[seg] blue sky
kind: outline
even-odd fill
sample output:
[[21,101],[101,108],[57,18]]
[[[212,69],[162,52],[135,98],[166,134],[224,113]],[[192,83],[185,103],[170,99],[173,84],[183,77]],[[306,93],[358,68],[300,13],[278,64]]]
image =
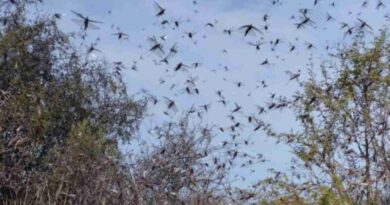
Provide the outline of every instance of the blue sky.
[[[289,81],[285,71],[293,72],[302,71],[301,80],[307,78],[308,63],[313,63],[315,68],[319,67],[320,62],[327,59],[326,45],[348,44],[351,40],[340,29],[341,22],[345,22],[355,27],[358,18],[365,19],[373,28],[371,36],[386,25],[385,16],[387,8],[376,10],[376,1],[371,1],[366,9],[362,9],[360,0],[335,1],[336,7],[329,6],[334,1],[322,0],[315,8],[312,0],[280,0],[276,7],[270,0],[197,0],[197,6],[193,5],[191,0],[155,0],[166,9],[166,14],[161,18],[155,18],[156,11],[153,6],[153,1],[145,0],[86,0],[82,1],[76,0],[59,1],[55,0],[46,0],[43,12],[51,14],[60,12],[64,15],[60,23],[61,27],[68,32],[80,30],[79,26],[70,19],[76,18],[69,10],[74,10],[92,18],[104,22],[98,30],[89,30],[87,42],[92,42],[99,37],[98,49],[102,50],[104,54],[96,54],[111,61],[122,61],[130,68],[135,60],[139,71],[128,70],[124,71],[124,77],[130,93],[134,93],[144,88],[160,98],[168,97],[176,100],[179,110],[201,105],[211,103],[210,111],[204,115],[203,123],[214,124],[225,127],[232,124],[226,117],[234,107],[235,102],[243,107],[242,117],[255,112],[255,105],[267,106],[271,92],[280,95],[292,95],[299,88],[296,82]],[[287,170],[291,155],[286,145],[278,144],[261,132],[256,133],[252,132],[253,127],[247,125],[241,132],[240,141],[248,139],[253,143],[245,151],[254,154],[261,152],[269,162],[255,166],[256,172],[251,174],[246,170],[237,170],[233,175],[238,174],[250,179],[249,182],[240,182],[244,185],[266,176],[268,168]],[[148,53],[149,45],[147,37],[167,35],[167,39],[164,43],[167,49],[177,41],[180,53],[170,61],[170,65],[156,65],[153,61],[159,61],[159,57],[152,53]],[[262,117],[273,123],[278,130],[285,131],[298,128],[294,118],[290,112],[279,112],[275,111]],[[166,119],[162,114],[166,104],[161,103],[148,111],[155,116],[145,119],[144,130]],[[252,24],[258,27],[268,25],[269,30],[262,35],[245,37],[236,29],[245,24]],[[198,96],[188,96],[183,93],[183,83],[189,76],[197,78],[197,86],[202,93]],[[316,21],[314,25],[298,30],[295,23],[299,22],[298,9],[309,8],[309,17]],[[195,62],[203,63],[201,67],[184,72],[172,72],[175,65],[180,62],[189,65]],[[180,19],[181,25],[179,29],[171,30],[172,24],[163,28],[159,23],[164,19],[171,21]],[[216,90],[223,90],[223,94],[229,102],[228,106],[224,107],[217,103]],[[129,41],[120,41],[112,35],[118,29],[129,34]],[[247,43],[263,40],[264,44],[259,52]],[[270,42],[280,38],[281,43],[272,52]],[[305,41],[314,44],[315,49],[309,50],[305,49]],[[224,35],[222,29],[234,29],[232,36]],[[186,38],[186,32],[195,32],[194,40]],[[326,22],[327,12],[334,17],[336,21]],[[270,15],[269,23],[262,22],[263,14]],[[203,26],[209,22],[215,23],[215,29]],[[289,52],[290,44],[295,44],[296,52]],[[265,66],[259,65],[267,58],[271,65]],[[237,88],[234,82],[244,82],[243,88]],[[226,133],[217,137],[222,141],[229,137]],[[266,81],[268,88],[262,88],[260,81]],[[159,85],[159,78],[163,78],[168,82]],[[229,72],[224,71],[225,66],[229,68]],[[170,90],[172,84],[177,86]],[[228,53],[221,52],[224,48]],[[294,15],[296,19],[289,19]]]

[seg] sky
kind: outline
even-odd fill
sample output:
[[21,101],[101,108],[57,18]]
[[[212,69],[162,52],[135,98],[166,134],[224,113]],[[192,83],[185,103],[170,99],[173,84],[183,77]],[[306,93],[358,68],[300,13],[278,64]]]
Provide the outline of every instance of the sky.
[[[345,30],[340,29],[342,21],[352,26],[358,26],[359,18],[365,21],[372,27],[367,38],[371,38],[389,22],[384,17],[390,5],[389,1],[382,0],[387,7],[376,9],[378,1],[370,0],[366,8],[362,8],[363,0],[347,0],[339,1],[319,0],[316,6],[313,0],[278,0],[274,5],[272,0],[198,0],[195,5],[192,0],[156,0],[157,3],[166,9],[166,14],[161,17],[156,17],[157,10],[154,6],[154,1],[144,0],[69,0],[65,1],[53,0],[46,0],[41,12],[49,14],[59,13],[63,15],[59,23],[60,27],[67,32],[79,31],[81,27],[72,20],[78,18],[70,11],[73,10],[93,19],[103,22],[98,30],[87,30],[88,36],[86,42],[94,42],[99,38],[98,48],[103,53],[94,53],[98,57],[103,57],[111,61],[121,61],[129,68],[135,64],[138,71],[127,69],[122,72],[130,94],[138,93],[141,89],[145,89],[160,99],[160,103],[148,110],[150,117],[143,122],[143,134],[150,128],[173,116],[168,117],[161,113],[167,109],[163,97],[174,99],[179,111],[211,103],[210,110],[202,117],[202,123],[215,125],[219,127],[229,127],[232,123],[227,117],[234,108],[236,103],[242,106],[242,113],[237,115],[238,120],[244,122],[246,117],[256,112],[256,105],[267,107],[271,94],[290,96],[301,89],[296,81],[290,81],[286,71],[293,73],[301,72],[300,81],[308,78],[307,69],[311,67],[317,72],[321,62],[329,58],[326,46],[349,45],[352,39],[345,35]],[[282,170],[288,169],[292,155],[287,146],[282,143],[276,144],[274,139],[267,137],[263,132],[253,132],[253,126],[247,124],[242,128],[238,141],[248,140],[252,143],[244,151],[253,154],[262,153],[269,162],[252,167],[256,170],[253,174],[248,170],[236,170],[233,175],[246,177],[247,181],[241,181],[240,185],[248,185],[268,175],[267,168]],[[277,130],[282,131],[298,130],[299,126],[291,112],[272,111],[260,117],[272,123]],[[151,46],[147,40],[152,36],[159,38],[166,35],[166,40],[159,39],[167,50],[177,42],[179,53],[169,61],[168,65],[159,62],[161,58],[154,53],[148,52]],[[199,95],[185,95],[185,80],[191,77],[196,79],[196,87],[201,91]],[[308,15],[314,23],[298,30],[296,24],[301,21],[299,10],[303,8],[308,8]],[[261,29],[262,33],[246,36],[238,30],[242,25],[251,24]],[[197,68],[189,68],[184,71],[173,72],[174,68],[180,62],[190,66],[197,61],[202,64]],[[224,108],[218,101],[217,90],[221,90],[229,104]],[[120,31],[129,34],[129,40],[119,40],[112,34]],[[217,142],[231,137],[226,133],[219,133]],[[248,43],[262,42],[261,50],[257,50]],[[223,29],[232,29],[233,33],[229,36],[223,33]],[[174,29],[174,21],[180,21],[180,27]],[[314,44],[314,49],[306,49],[308,43]],[[162,20],[169,20],[169,25],[161,25]],[[215,28],[205,27],[206,23],[212,23]],[[269,20],[264,23],[263,16],[268,14]],[[280,43],[276,47],[271,44],[278,39]],[[188,31],[194,34],[193,39],[188,38]],[[327,21],[328,13],[335,20]],[[270,61],[268,65],[259,65],[266,60]],[[238,88],[236,82],[242,82],[243,86]],[[292,44],[297,48],[290,53]],[[263,87],[261,81],[265,81],[267,87]],[[147,138],[152,144],[154,138]],[[160,79],[167,81],[161,85]]]

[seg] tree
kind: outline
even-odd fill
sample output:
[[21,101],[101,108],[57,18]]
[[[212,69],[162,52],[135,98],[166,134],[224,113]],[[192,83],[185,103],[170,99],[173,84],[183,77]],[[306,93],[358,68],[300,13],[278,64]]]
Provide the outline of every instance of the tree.
[[[389,164],[390,156],[389,120],[390,112],[390,61],[390,45],[387,32],[383,31],[381,35],[369,47],[362,38],[358,38],[350,48],[340,50],[338,55],[339,63],[323,64],[319,78],[312,72],[309,80],[305,83],[303,92],[298,92],[289,103],[290,107],[294,110],[297,120],[301,125],[298,131],[280,134],[279,137],[289,143],[298,161],[293,167],[292,180],[277,180],[276,184],[280,185],[287,193],[292,194],[291,190],[303,190],[296,195],[307,200],[311,197],[312,201],[319,201],[323,204],[390,204],[389,192],[390,168]],[[302,168],[303,172],[297,170],[298,166]]]
[[121,77],[109,71],[109,66],[102,60],[90,60],[87,55],[77,51],[71,42],[72,37],[59,31],[54,18],[42,17],[27,20],[25,10],[27,5],[36,1],[8,1],[1,4],[2,17],[4,25],[0,30],[0,107],[0,200],[10,203],[32,203],[41,204],[51,202],[77,204],[84,203],[88,204],[102,202],[111,204],[130,203],[133,195],[131,192],[132,184],[128,174],[122,169],[121,156],[118,146],[118,141],[127,142],[137,130],[145,108],[143,101],[135,101],[129,97]]
[[171,204],[217,204],[228,201],[226,196],[228,192],[227,186],[229,178],[228,172],[233,164],[233,160],[229,157],[222,157],[221,151],[229,148],[218,146],[214,141],[214,136],[211,129],[203,126],[198,122],[191,118],[191,114],[188,114],[177,122],[168,122],[151,130],[156,136],[155,143],[152,148],[146,144],[141,147],[142,153],[135,158],[133,163],[134,177],[141,194],[146,202],[152,202],[158,204],[166,203]]

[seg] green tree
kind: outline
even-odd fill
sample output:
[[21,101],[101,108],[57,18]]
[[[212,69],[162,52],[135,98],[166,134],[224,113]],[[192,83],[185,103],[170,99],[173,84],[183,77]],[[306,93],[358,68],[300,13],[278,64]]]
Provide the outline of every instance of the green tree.
[[[289,105],[294,111],[298,121],[301,125],[298,131],[277,135],[289,143],[298,160],[294,167],[293,180],[277,181],[286,192],[286,186],[297,190],[300,184],[301,191],[298,195],[309,201],[309,197],[319,204],[389,204],[390,150],[389,132],[390,100],[390,46],[387,33],[383,32],[370,46],[362,38],[358,38],[351,47],[340,50],[338,55],[339,63],[323,63],[320,76],[316,76],[313,71],[309,80],[304,83],[304,90],[295,95]],[[299,174],[298,167],[305,171]]]
[[112,73],[107,63],[102,60],[89,60],[86,54],[77,51],[71,42],[72,37],[59,31],[56,25],[55,18],[41,17],[26,19],[25,10],[33,1],[5,1],[1,5],[3,24],[0,30],[0,192],[0,202],[41,204],[53,202],[75,204],[94,204],[98,202],[117,204],[127,200],[130,204],[131,192],[131,181],[128,174],[121,168],[121,156],[117,143],[129,141],[137,129],[144,112],[144,103],[135,101],[129,97],[121,77]]

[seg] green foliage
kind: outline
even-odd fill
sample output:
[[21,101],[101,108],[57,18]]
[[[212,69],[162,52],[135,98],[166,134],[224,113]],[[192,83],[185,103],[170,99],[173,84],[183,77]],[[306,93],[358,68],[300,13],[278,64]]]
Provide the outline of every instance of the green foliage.
[[353,45],[344,49],[340,49],[336,59],[338,63],[321,64],[321,76],[317,77],[315,71],[311,71],[309,80],[303,83],[304,89],[291,98],[289,104],[301,126],[299,130],[273,135],[286,142],[290,145],[295,156],[290,172],[286,174],[274,171],[275,176],[261,181],[256,185],[260,204],[308,204],[329,205],[390,204],[388,180],[390,176],[390,164],[388,160],[389,147],[390,93],[389,87],[390,63],[390,44],[387,31],[383,31],[369,46],[362,38],[357,38]]
[[[297,193],[312,204],[385,204],[389,202],[389,193],[388,180],[390,167],[388,162],[389,144],[388,138],[389,134],[388,126],[390,113],[390,96],[388,78],[390,71],[390,44],[385,31],[369,46],[360,38],[350,47],[339,51],[338,66],[322,66],[322,75],[319,79],[313,75],[305,84],[303,92],[297,94],[291,102],[291,106],[301,124],[301,131],[297,133],[283,133],[278,136],[289,142],[295,155],[300,160],[294,165],[302,167],[304,171],[294,170],[294,176],[307,175],[306,179],[297,178],[304,185],[310,185],[310,188],[304,188],[307,192]],[[291,191],[282,187],[287,193]],[[289,180],[282,184],[290,184]]]
[[15,9],[3,5],[4,18],[8,18],[10,23],[1,29],[0,44],[0,121],[0,200],[9,203],[25,204],[29,203],[42,204],[54,202],[68,204],[94,204],[98,203],[107,204],[130,203],[133,199],[131,180],[129,174],[121,168],[121,155],[118,148],[118,141],[127,142],[137,130],[144,111],[144,102],[136,102],[128,96],[125,86],[120,77],[111,73],[103,60],[90,60],[73,48],[70,37],[58,30],[55,21],[44,17],[29,21],[24,18],[24,4],[17,4]]

